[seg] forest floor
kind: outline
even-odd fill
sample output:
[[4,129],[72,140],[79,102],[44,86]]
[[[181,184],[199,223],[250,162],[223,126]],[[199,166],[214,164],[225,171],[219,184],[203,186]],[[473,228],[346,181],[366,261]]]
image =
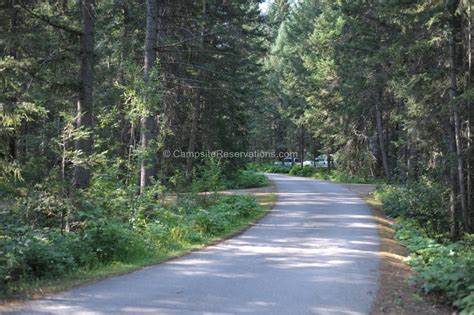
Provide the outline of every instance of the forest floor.
[[403,260],[409,255],[409,251],[397,241],[394,238],[395,231],[392,227],[394,221],[386,216],[383,211],[381,204],[369,194],[375,189],[375,185],[367,184],[340,184],[361,196],[371,207],[373,211],[373,216],[377,223],[380,239],[380,265],[379,269],[380,273],[378,293],[372,309],[372,314],[404,314],[409,315],[413,314],[424,315],[441,315],[454,314],[455,310],[449,306],[438,303],[432,296],[425,296],[420,294],[415,286],[410,283],[412,272]]

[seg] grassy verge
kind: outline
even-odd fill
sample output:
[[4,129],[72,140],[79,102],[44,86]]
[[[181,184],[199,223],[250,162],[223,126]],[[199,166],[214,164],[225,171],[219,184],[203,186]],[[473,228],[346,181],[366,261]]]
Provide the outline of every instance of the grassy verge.
[[14,294],[5,295],[0,298],[0,302],[5,303],[13,303],[28,299],[40,297],[46,294],[50,294],[74,287],[94,282],[106,278],[131,272],[149,265],[157,264],[186,254],[190,252],[219,242],[242,232],[268,213],[275,203],[277,198],[276,194],[269,192],[255,194],[255,198],[258,204],[258,211],[254,211],[249,215],[227,225],[217,233],[213,235],[207,234],[195,242],[182,242],[174,246],[174,248],[161,251],[150,257],[142,258],[138,257],[126,262],[114,262],[103,264],[93,268],[80,268],[74,272],[63,274],[55,278],[45,278],[37,280],[29,280],[14,282]]

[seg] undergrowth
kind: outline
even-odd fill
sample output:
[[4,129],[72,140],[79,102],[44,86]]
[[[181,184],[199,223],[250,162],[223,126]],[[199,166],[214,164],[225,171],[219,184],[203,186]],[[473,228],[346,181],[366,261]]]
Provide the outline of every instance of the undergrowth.
[[444,298],[446,302],[460,309],[462,315],[474,314],[474,235],[466,234],[458,241],[449,240],[449,223],[446,219],[445,212],[448,206],[447,199],[447,189],[426,178],[421,178],[419,182],[402,185],[384,185],[379,187],[375,193],[375,197],[381,201],[387,215],[397,219],[395,224],[396,232],[395,237],[412,252],[406,261],[412,268],[414,272],[413,282],[417,284],[424,293],[432,293]]

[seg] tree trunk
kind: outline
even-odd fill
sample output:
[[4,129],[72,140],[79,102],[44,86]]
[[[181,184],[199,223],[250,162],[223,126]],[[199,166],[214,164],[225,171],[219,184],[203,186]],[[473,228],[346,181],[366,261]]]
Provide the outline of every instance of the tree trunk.
[[[450,197],[450,205],[449,209],[450,219],[450,235],[451,239],[455,240],[459,238],[459,224],[458,197],[457,199],[458,190],[456,168],[451,161],[448,161],[449,173]],[[449,156],[453,156],[455,153],[455,144],[453,126],[453,120],[452,109],[450,112],[450,123],[447,128],[448,130],[447,137],[448,135],[448,146]]]
[[389,169],[387,153],[385,147],[385,140],[382,121],[382,116],[379,103],[381,100],[380,101],[380,96],[378,93],[377,98],[375,104],[376,120],[376,124],[379,143],[379,146],[382,159],[382,163],[385,177],[390,180],[390,169]]
[[[196,88],[196,93],[193,106],[192,115],[192,122],[189,143],[188,148],[188,152],[194,152],[196,145],[197,136],[198,128],[198,122],[200,114],[201,98],[201,90]],[[193,163],[193,157],[189,155],[187,159],[186,170],[186,176],[189,181],[192,173]]]
[[[90,131],[93,126],[93,74],[94,40],[95,8],[95,0],[81,0],[80,4],[81,8],[81,27],[80,50],[80,78],[79,99],[77,103],[77,111],[76,126],[85,128]],[[76,187],[81,188],[87,188],[90,184],[90,171],[87,167],[81,166],[76,166],[74,170],[74,182]],[[92,136],[89,136],[75,141],[75,150],[81,150],[86,157],[92,155]]]
[[[6,155],[7,160],[16,161],[18,156],[17,151],[18,151],[17,144],[17,134],[18,132],[16,128],[13,133],[9,136],[8,143],[8,148],[9,146],[7,157]],[[11,26],[11,34],[17,34],[18,18],[18,9],[15,5],[15,0],[10,0],[8,4],[9,4],[9,8],[8,8],[11,12],[10,20]],[[15,59],[19,58],[17,50],[17,45],[12,45],[9,50],[9,55]],[[17,98],[15,97],[11,100],[12,104],[17,102]]]
[[[153,104],[151,104],[149,112],[147,115],[141,118],[141,124],[140,139],[142,148],[146,155],[141,159],[140,176],[140,192],[143,193],[146,187],[150,185],[152,178],[156,175],[157,169],[155,152],[150,152],[150,144],[155,134],[157,125],[153,108]],[[156,60],[156,53],[155,46],[157,42],[157,37],[158,33],[157,26],[157,7],[156,0],[147,0],[147,11],[146,34],[145,45],[144,68],[144,80],[146,85],[150,78],[150,73],[155,66]]]
[[[120,171],[118,179],[126,181],[130,174],[130,169],[127,160],[129,159],[128,155],[130,150],[129,145],[130,145],[129,132],[132,123],[127,119],[125,111],[125,103],[122,98],[117,101],[118,123],[120,135],[120,140],[117,147],[118,167]],[[130,14],[129,3],[122,3],[123,31],[121,38],[121,52],[119,74],[118,79],[121,84],[126,84],[125,73],[126,72],[125,65],[130,58],[130,53],[132,50],[133,46],[130,42],[130,36],[132,36],[132,26],[133,20]]]
[[304,127],[302,123],[301,127],[301,131],[300,148],[301,155],[300,160],[301,167],[303,167],[304,159]]
[[[459,194],[461,209],[462,223],[464,231],[468,232],[469,226],[466,205],[466,195],[464,181],[464,176],[462,156],[461,128],[460,123],[459,110],[459,106],[457,103],[453,103],[451,109],[453,125],[454,125],[455,152],[457,164],[457,171]],[[451,29],[448,36],[449,53],[450,75],[450,99],[453,100],[456,98],[457,94],[456,69],[455,58],[456,58],[454,33],[455,31],[454,20],[451,24]],[[452,16],[452,20],[456,17]]]
[[407,175],[408,180],[416,180],[417,178],[417,144],[416,146],[417,138],[416,134],[417,135],[416,131],[414,132],[410,132],[408,136],[408,141],[407,156],[408,154],[407,163]]
[[[471,90],[473,83],[472,51],[474,47],[473,29],[474,19],[472,15],[473,7],[472,0],[468,0],[468,33],[467,52],[468,58],[467,81],[467,86],[466,90],[469,91]],[[467,159],[466,168],[467,177],[466,181],[467,199],[467,209],[470,209],[471,213],[469,218],[470,220],[470,229],[473,229],[474,212],[473,207],[472,182],[472,164],[473,159],[471,158]],[[466,150],[469,152],[472,144],[471,127],[471,113],[472,109],[471,104],[471,100],[472,99],[468,98],[467,103],[468,112],[467,127],[467,146]]]
[[[192,122],[189,143],[188,148],[188,152],[192,152],[196,149],[196,145],[198,129],[198,124],[200,115],[201,107],[201,88],[197,87],[193,106],[192,117]],[[201,41],[200,45],[202,51],[204,48],[204,35],[206,32],[206,27],[207,5],[207,1],[203,0],[202,7],[202,13],[203,21],[204,25],[201,31]],[[193,157],[188,155],[186,166],[186,176],[188,180],[190,180],[193,166]],[[197,78],[202,81],[202,73],[201,68],[199,68]]]

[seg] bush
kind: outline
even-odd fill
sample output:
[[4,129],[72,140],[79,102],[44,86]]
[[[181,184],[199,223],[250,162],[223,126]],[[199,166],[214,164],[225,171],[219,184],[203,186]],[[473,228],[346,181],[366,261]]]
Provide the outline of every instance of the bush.
[[331,170],[330,179],[337,182],[349,183],[366,184],[376,184],[385,182],[385,179],[381,178],[377,178],[358,175],[357,174],[353,175],[347,173],[347,172],[340,170],[336,169],[332,169],[334,170]]
[[270,173],[276,173],[287,174],[291,171],[291,166],[282,165],[266,164],[253,164],[249,166],[249,168],[258,171]]
[[231,189],[239,189],[248,188],[261,187],[269,185],[269,180],[262,174],[249,170],[244,170],[238,172],[236,176],[228,181],[226,186]]
[[62,245],[62,239],[57,239],[49,240],[45,238],[37,238],[35,237],[30,239],[31,241],[26,247],[24,251],[24,259],[27,267],[25,271],[31,273],[32,277],[37,278],[50,277],[64,274],[73,270],[77,267],[77,265],[69,250]]
[[61,227],[61,216],[65,214],[70,206],[65,198],[60,197],[56,194],[44,189],[41,185],[37,185],[29,190],[27,197],[19,197],[17,200],[17,209],[15,209],[15,217],[19,220],[33,226],[50,227]]
[[218,213],[212,212],[202,209],[200,209],[192,218],[192,228],[199,233],[213,235],[215,235],[225,230],[229,223],[226,218]]
[[154,221],[156,222],[151,222],[146,225],[143,231],[143,238],[149,240],[157,249],[162,251],[167,249],[167,248],[171,247],[172,243],[168,236],[169,234],[169,227],[158,221]]
[[123,261],[127,262],[140,257],[146,257],[152,255],[155,249],[154,245],[148,239],[144,239],[140,232],[134,229],[127,224],[112,222],[99,221],[91,223],[83,232],[82,241],[88,244],[90,249],[95,253],[99,262],[103,263],[107,263],[115,261]]
[[474,310],[474,253],[474,237],[466,234],[463,240],[455,242],[446,241],[449,230],[449,223],[446,212],[448,205],[448,196],[445,187],[434,183],[427,178],[421,178],[419,182],[402,185],[385,185],[378,187],[375,194],[382,201],[384,210],[389,216],[398,218],[396,227],[397,231],[395,237],[403,243],[412,252],[407,261],[415,272],[414,280],[425,293],[436,293],[446,297],[447,301],[463,310],[462,314],[472,314]]
[[447,300],[459,308],[463,310],[462,314],[472,314],[474,311],[474,247],[473,236],[466,236],[464,240],[452,243],[442,244],[433,239],[428,237],[419,227],[417,223],[412,221],[403,220],[399,222],[397,232],[395,237],[408,247],[411,253],[406,262],[412,267],[415,272],[414,281],[419,284],[422,290],[426,293],[437,293],[446,296]]
[[317,168],[310,166],[305,166],[301,167],[300,165],[295,165],[290,169],[289,174],[289,175],[293,175],[307,177],[311,177],[317,170]]
[[254,197],[247,195],[236,195],[232,196],[228,196],[223,198],[220,205],[227,207],[231,212],[235,213],[237,217],[242,218],[247,218],[257,213],[262,211],[262,209],[259,205]]
[[231,227],[237,225],[246,219],[257,214],[263,210],[261,208],[253,197],[244,195],[235,195],[231,196],[221,197],[216,203],[207,210],[199,209],[191,218],[193,228],[197,231],[205,234],[216,235],[227,230]]
[[193,178],[192,187],[193,191],[198,192],[215,192],[222,189],[224,186],[224,176],[223,171],[225,166],[221,160],[216,158],[210,158],[200,165],[196,169],[193,174]]
[[442,237],[449,232],[449,222],[447,218],[446,211],[448,207],[447,200],[447,190],[443,187],[435,184],[426,179],[424,179],[419,182],[406,185],[385,185],[378,188],[376,192],[377,197],[380,199],[384,206],[384,211],[390,216],[395,218],[400,217],[414,220],[432,237]]
[[[54,278],[82,269],[88,269],[116,262],[132,262],[169,253],[223,234],[247,223],[249,219],[263,211],[254,198],[249,196],[224,196],[215,195],[215,198],[206,198],[198,194],[182,194],[176,205],[161,205],[157,199],[163,193],[163,188],[159,185],[152,186],[145,194],[138,196],[134,195],[134,186],[125,187],[105,178],[95,179],[90,190],[81,194],[74,203],[73,214],[69,217],[70,231],[61,235],[61,216],[66,206],[72,206],[72,201],[47,191],[36,191],[27,197],[20,199],[20,205],[7,208],[2,213],[0,224],[2,231],[0,235],[0,294],[8,295],[32,280]],[[248,184],[261,185],[267,179],[262,175],[247,171],[241,173],[240,185]],[[32,218],[34,225],[29,226],[25,220]],[[29,212],[27,217],[23,210]]]
[[32,279],[38,279],[46,277],[52,277],[64,274],[75,270],[78,266],[71,253],[65,245],[64,237],[53,233],[42,235],[31,230],[23,231],[22,235],[3,235],[0,250],[0,282],[3,293],[7,290],[8,284],[19,280]]

